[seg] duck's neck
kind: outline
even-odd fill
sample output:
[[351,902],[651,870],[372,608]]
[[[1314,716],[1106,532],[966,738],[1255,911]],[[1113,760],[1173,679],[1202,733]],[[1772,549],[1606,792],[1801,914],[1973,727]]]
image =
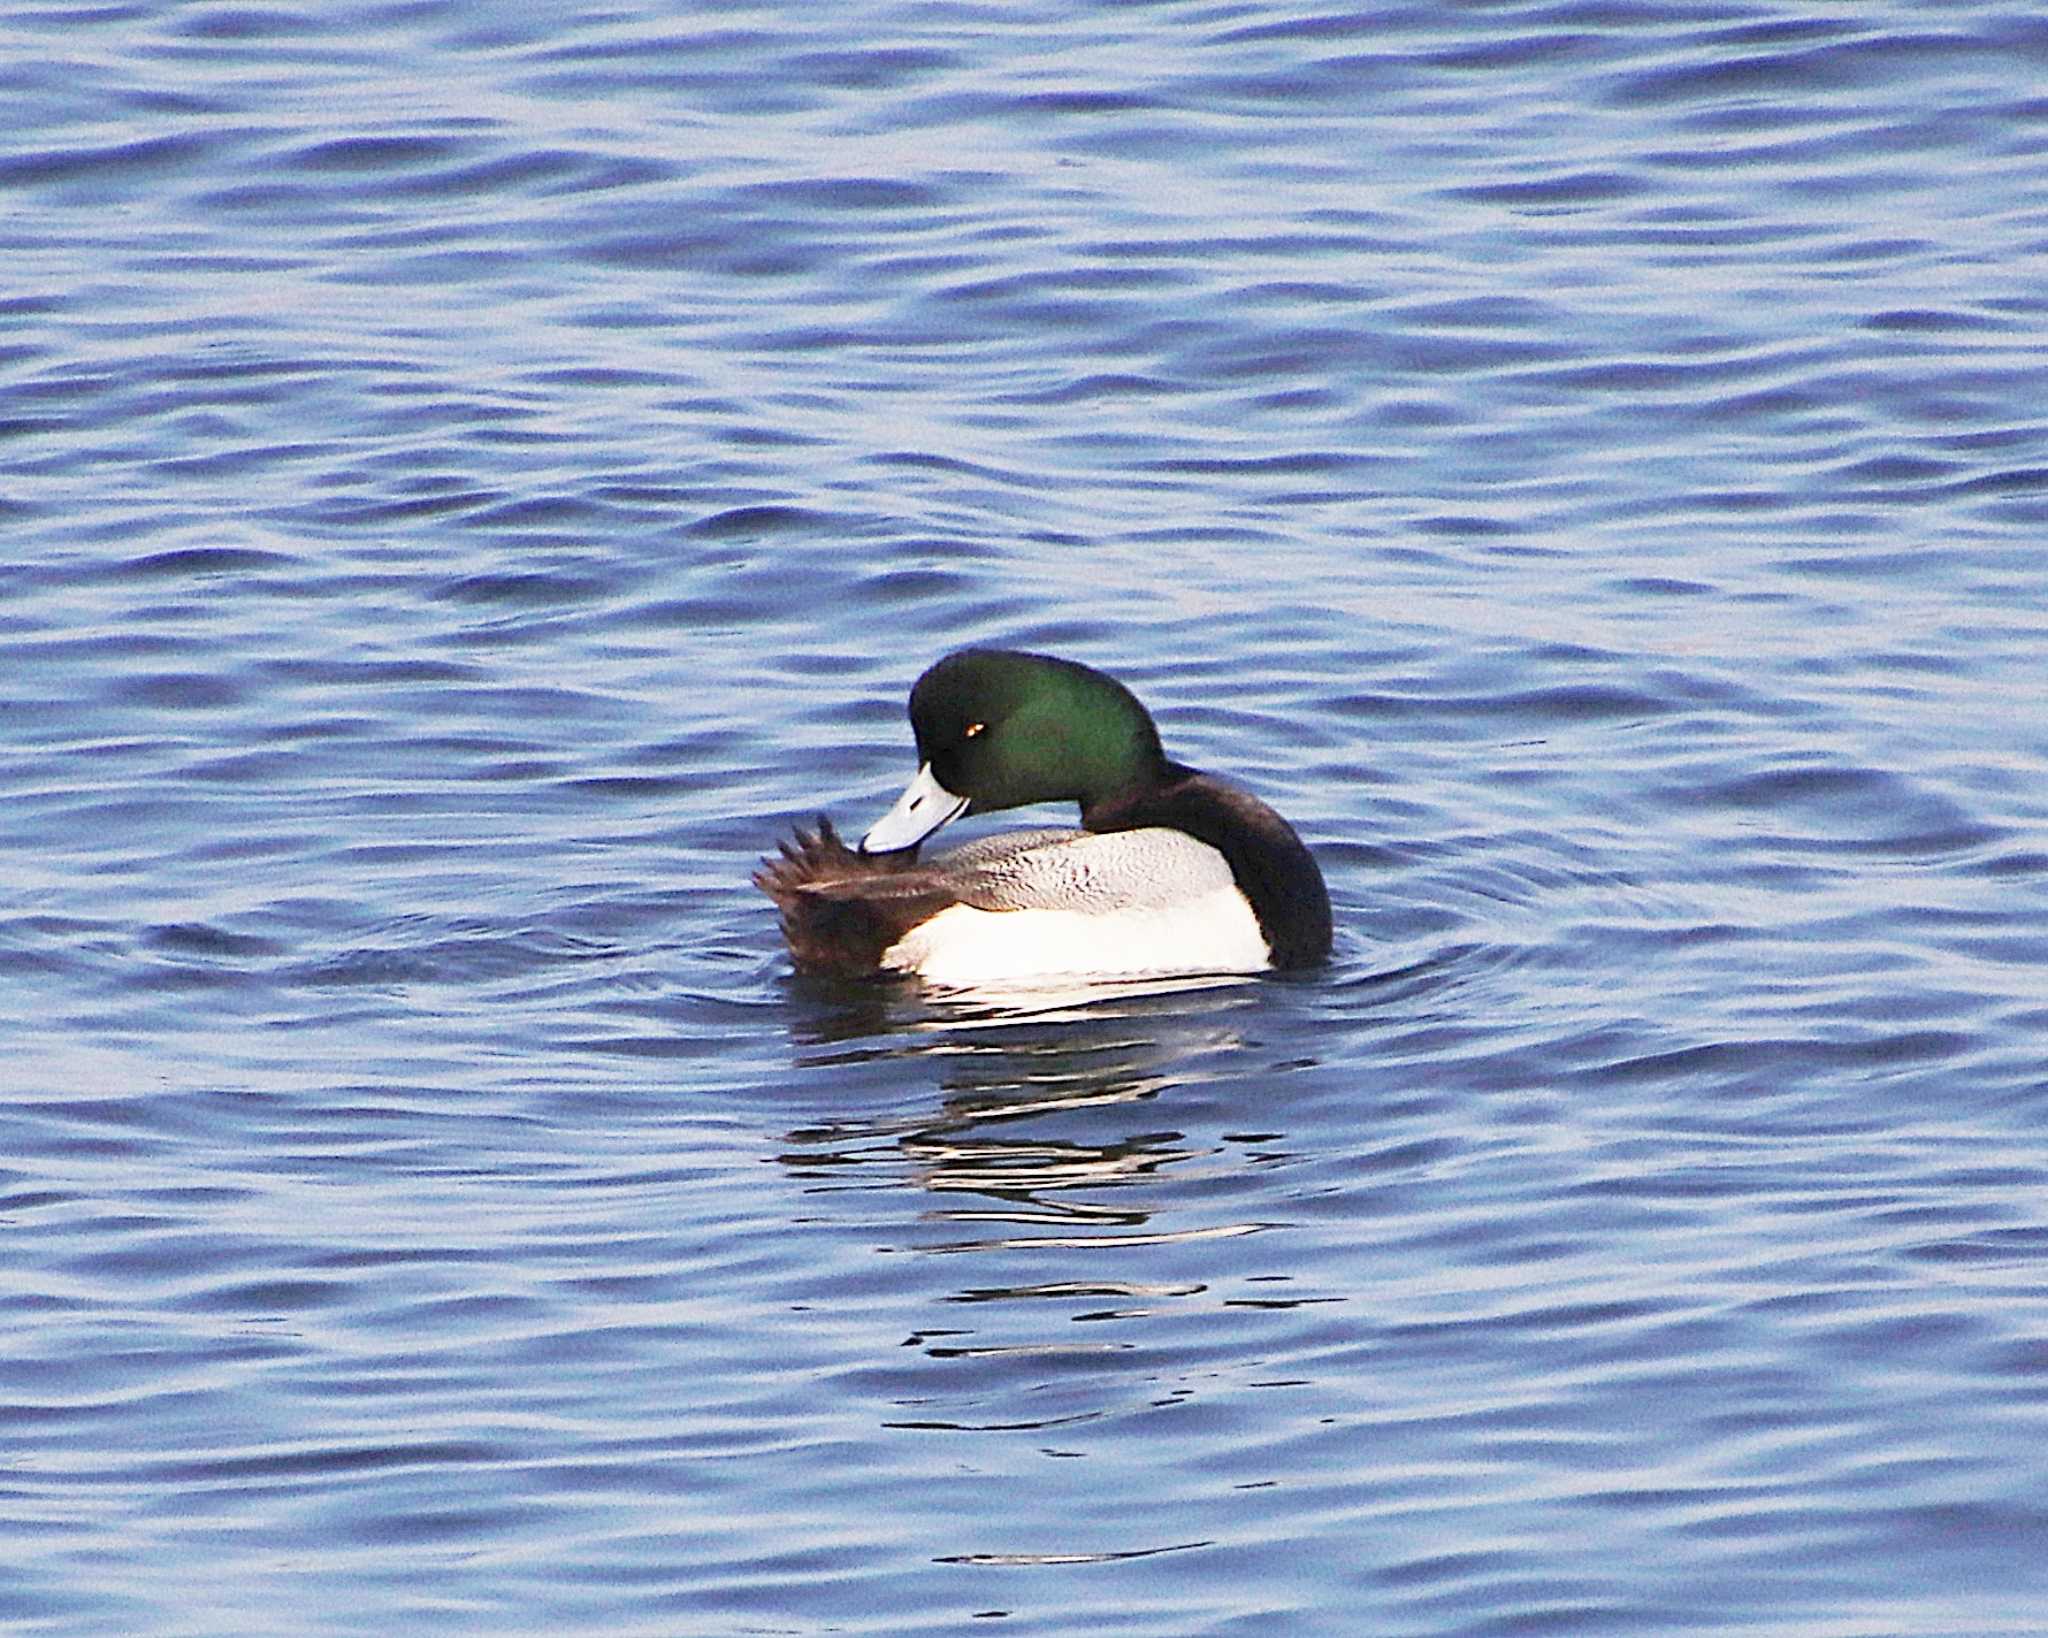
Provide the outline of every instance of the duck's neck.
[[1085,829],[1096,832],[1122,831],[1161,823],[1184,829],[1172,819],[1155,817],[1162,804],[1175,805],[1207,778],[1196,769],[1161,756],[1155,774],[1140,782],[1125,781],[1111,796],[1081,799],[1081,823]]

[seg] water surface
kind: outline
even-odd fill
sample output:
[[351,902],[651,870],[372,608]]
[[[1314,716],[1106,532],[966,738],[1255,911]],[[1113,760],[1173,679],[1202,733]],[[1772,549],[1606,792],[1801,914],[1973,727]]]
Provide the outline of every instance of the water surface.
[[[1730,4],[1290,7],[44,5],[0,14],[0,542],[0,1624],[29,1633],[366,1631],[1384,1633],[2037,1631],[2048,1603],[2048,710],[2047,23],[1995,6]],[[1032,644],[1111,669],[1152,704],[1175,754],[1242,779],[1292,817],[1322,861],[1341,920],[1336,961],[1309,978],[996,1003],[792,980],[750,866],[799,817],[863,823],[911,772],[903,693],[936,655],[970,640]]]

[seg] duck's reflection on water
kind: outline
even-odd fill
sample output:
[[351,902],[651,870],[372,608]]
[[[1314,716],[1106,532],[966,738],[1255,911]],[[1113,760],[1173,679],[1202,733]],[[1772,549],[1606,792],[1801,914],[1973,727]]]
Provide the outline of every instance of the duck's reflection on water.
[[955,1037],[976,1036],[967,1046],[1009,1046],[1025,1051],[1092,1045],[1104,1029],[1190,1022],[1205,1026],[1219,1015],[1243,1010],[1257,1002],[1257,982],[1241,976],[1182,976],[1149,979],[1037,984],[953,992],[932,989],[907,981],[790,980],[791,1032],[804,1066],[829,1063],[829,1056],[805,1050],[853,1041],[873,1041],[876,1056],[911,1057],[946,1051]]
[[[804,1068],[898,1065],[923,1077],[936,1069],[937,1106],[823,1119],[790,1131],[783,1163],[818,1189],[914,1185],[945,1200],[924,1218],[983,1230],[969,1238],[924,1247],[940,1251],[1145,1240],[1154,1205],[1137,1186],[1214,1148],[1131,1118],[1176,1084],[1216,1073],[1216,1061],[1244,1048],[1238,1017],[1258,1004],[1258,989],[1242,980],[1185,980],[937,999],[912,989],[838,986],[805,994],[796,1027]],[[1211,1224],[1185,1231],[1192,1239],[1250,1230]]]
[[816,1287],[816,1306],[844,1306],[858,1324],[886,1312],[903,1327],[853,1374],[882,1404],[885,1427],[934,1436],[1058,1437],[1041,1454],[1071,1455],[1095,1448],[1086,1429],[1174,1410],[1240,1380],[1264,1382],[1283,1309],[1342,1300],[1304,1287],[1286,1260],[1296,1245],[1268,1163],[1289,1160],[1268,1125],[1274,1085],[1293,1060],[1285,994],[1265,982],[1185,983],[945,1001],[910,989],[804,990],[796,1008],[804,1090],[844,1098],[788,1132],[779,1159],[798,1186],[836,1274]]

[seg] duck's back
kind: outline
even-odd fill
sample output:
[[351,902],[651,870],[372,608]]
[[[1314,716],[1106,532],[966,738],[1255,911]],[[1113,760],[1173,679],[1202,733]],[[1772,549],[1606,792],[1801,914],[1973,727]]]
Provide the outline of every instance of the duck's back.
[[1233,883],[1228,864],[1217,850],[1182,832],[1160,827],[1100,834],[1076,828],[1050,827],[1003,833],[975,840],[934,858],[930,867],[957,880],[967,902],[988,910],[1066,910],[1101,915],[1176,907]]

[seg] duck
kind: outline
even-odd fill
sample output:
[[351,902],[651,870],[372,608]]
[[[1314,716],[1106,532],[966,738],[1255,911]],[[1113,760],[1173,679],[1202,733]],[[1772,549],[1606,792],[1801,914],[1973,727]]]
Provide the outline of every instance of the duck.
[[[1316,967],[1330,956],[1333,920],[1324,879],[1310,851],[1279,813],[1247,790],[1168,758],[1151,714],[1128,688],[1105,673],[1072,660],[1014,649],[971,647],[944,656],[918,678],[908,699],[919,768],[892,807],[850,848],[824,815],[762,861],[753,882],[773,900],[796,972],[839,977],[906,975],[948,988],[1074,978],[1132,978],[1188,974],[1233,975]],[[962,817],[1053,802],[1078,804],[1079,826],[1002,831],[925,860],[919,852],[933,834]]]

